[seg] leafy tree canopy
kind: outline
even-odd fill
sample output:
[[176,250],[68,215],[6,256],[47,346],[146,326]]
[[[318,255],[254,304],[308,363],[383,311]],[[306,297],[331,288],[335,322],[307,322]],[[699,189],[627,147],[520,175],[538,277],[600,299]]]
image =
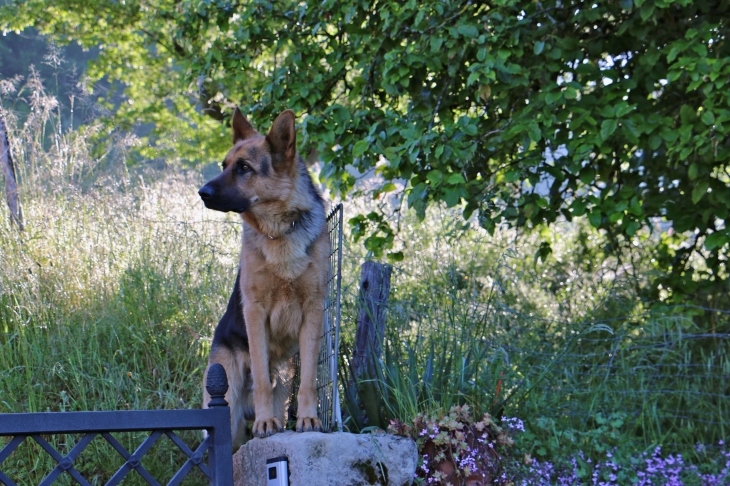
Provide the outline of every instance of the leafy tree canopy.
[[[325,164],[323,174],[330,188],[345,196],[357,182],[345,167],[378,173],[384,180],[375,195],[393,192],[421,215],[436,201],[463,208],[464,219],[476,214],[480,225],[492,232],[499,223],[529,227],[585,216],[617,246],[637,244],[641,228],[655,228],[656,219],[671,221],[672,230],[660,238],[655,263],[662,275],[651,287],[654,293],[661,288],[677,301],[691,294],[725,292],[729,232],[724,222],[730,208],[728,189],[730,49],[727,39],[730,8],[728,0],[631,0],[588,2],[575,0],[407,1],[326,0],[322,2],[203,0],[54,1],[30,0],[13,2],[0,10],[0,27],[19,30],[31,25],[54,38],[103,48],[89,75],[124,81],[129,102],[119,109],[123,118],[155,122],[159,135],[153,148],[198,162],[223,149],[228,140],[218,120],[228,119],[234,105],[241,105],[258,125],[267,127],[275,113],[290,107],[301,116],[300,151],[316,150]],[[352,219],[355,233],[373,253],[399,257],[393,250],[395,229],[380,210]],[[539,256],[551,252],[547,241]]]

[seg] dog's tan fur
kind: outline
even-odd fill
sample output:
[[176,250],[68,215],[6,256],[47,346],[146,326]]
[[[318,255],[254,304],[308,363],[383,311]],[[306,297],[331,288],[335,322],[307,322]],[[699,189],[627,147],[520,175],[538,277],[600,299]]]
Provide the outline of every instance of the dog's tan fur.
[[[218,208],[212,196],[204,197],[207,206],[215,209],[240,212],[244,225],[240,267],[240,294],[249,350],[213,343],[208,365],[217,362],[224,365],[230,385],[226,398],[231,407],[232,430],[235,445],[246,441],[246,417],[253,407],[255,418],[252,429],[254,436],[264,437],[283,429],[285,405],[289,390],[287,362],[298,349],[301,361],[301,382],[298,395],[298,414],[296,427],[298,431],[321,430],[321,423],[317,416],[316,373],[323,323],[323,304],[325,296],[330,246],[322,201],[312,184],[303,161],[296,154],[294,115],[289,109],[278,116],[267,136],[261,136],[236,108],[233,120],[233,147],[225,157],[222,174],[201,189],[201,198],[207,186],[224,200]],[[205,392],[204,405],[210,400]]]

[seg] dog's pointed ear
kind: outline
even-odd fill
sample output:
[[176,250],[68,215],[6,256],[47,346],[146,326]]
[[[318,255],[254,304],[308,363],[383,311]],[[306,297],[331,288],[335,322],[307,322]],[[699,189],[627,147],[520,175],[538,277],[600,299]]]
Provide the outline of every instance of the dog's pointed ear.
[[232,122],[233,144],[235,145],[238,141],[247,139],[259,135],[259,134],[243,114],[238,107],[236,107],[233,116]]
[[276,155],[273,161],[287,162],[295,159],[296,149],[295,113],[291,110],[286,110],[279,115],[274,122],[269,132],[265,137],[271,148],[272,154]]

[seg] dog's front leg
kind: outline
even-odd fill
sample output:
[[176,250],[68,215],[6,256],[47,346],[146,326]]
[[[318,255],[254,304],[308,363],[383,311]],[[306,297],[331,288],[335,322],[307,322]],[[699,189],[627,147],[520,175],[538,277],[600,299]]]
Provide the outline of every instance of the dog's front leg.
[[253,380],[253,385],[255,420],[253,426],[253,436],[262,438],[283,430],[281,421],[273,415],[273,391],[269,366],[268,339],[265,326],[266,312],[263,306],[255,302],[247,303],[244,308],[244,314],[249,343],[249,350],[251,362],[251,372]]
[[297,399],[298,408],[296,430],[300,432],[313,430],[322,431],[322,424],[317,414],[317,403],[316,386],[318,355],[320,350],[321,335],[323,330],[323,312],[321,300],[310,303],[309,308],[304,311],[304,322],[299,336],[301,368],[301,381]]

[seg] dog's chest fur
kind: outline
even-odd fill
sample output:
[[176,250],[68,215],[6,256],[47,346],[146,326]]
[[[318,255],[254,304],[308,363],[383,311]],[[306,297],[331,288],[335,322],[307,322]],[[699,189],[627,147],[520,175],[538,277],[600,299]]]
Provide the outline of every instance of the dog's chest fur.
[[241,257],[241,287],[243,307],[255,303],[262,306],[266,313],[266,331],[268,336],[270,361],[274,363],[288,359],[298,348],[298,338],[307,306],[322,306],[326,288],[327,269],[322,267],[322,263],[327,261],[329,244],[324,221],[311,238],[278,238],[273,241],[244,224],[244,234]]

